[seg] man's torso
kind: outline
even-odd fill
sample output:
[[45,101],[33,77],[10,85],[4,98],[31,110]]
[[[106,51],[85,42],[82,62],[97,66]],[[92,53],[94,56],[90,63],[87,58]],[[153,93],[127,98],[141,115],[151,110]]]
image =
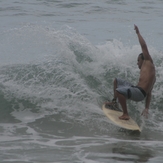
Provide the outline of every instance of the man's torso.
[[153,64],[150,60],[144,60],[144,61],[141,68],[140,72],[140,76],[139,81],[137,85],[138,86],[140,87],[148,94],[152,89],[156,79],[155,76],[155,68]]

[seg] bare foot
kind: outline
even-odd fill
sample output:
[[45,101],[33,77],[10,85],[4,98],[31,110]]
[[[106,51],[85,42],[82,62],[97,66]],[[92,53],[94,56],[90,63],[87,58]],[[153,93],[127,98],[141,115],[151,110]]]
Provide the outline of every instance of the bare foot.
[[130,118],[127,114],[123,114],[123,115],[119,117],[119,119],[124,120],[129,120]]

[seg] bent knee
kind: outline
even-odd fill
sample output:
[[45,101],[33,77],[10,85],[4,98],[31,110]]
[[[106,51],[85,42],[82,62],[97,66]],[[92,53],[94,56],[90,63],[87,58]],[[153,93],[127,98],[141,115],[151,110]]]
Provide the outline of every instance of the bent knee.
[[115,86],[116,85],[117,87],[117,78],[115,78],[113,82]]

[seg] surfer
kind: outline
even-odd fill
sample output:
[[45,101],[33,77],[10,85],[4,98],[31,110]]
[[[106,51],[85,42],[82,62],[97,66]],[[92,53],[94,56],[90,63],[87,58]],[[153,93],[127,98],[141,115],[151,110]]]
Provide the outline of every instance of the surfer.
[[141,35],[139,31],[139,28],[135,25],[134,24],[134,28],[138,37],[139,42],[141,46],[142,52],[142,53],[138,55],[137,63],[138,67],[140,70],[140,75],[138,83],[136,86],[134,86],[130,83],[122,79],[116,78],[115,77],[114,84],[114,97],[111,103],[109,102],[104,103],[107,104],[116,104],[117,97],[123,111],[123,115],[119,117],[119,119],[126,120],[127,120],[130,118],[128,113],[127,108],[126,100],[129,99],[137,102],[141,101],[145,99],[145,108],[142,113],[143,116],[148,117],[148,112],[151,99],[152,90],[155,82],[156,81],[155,72],[155,67],[153,63],[153,61],[148,51],[148,49],[145,41]]

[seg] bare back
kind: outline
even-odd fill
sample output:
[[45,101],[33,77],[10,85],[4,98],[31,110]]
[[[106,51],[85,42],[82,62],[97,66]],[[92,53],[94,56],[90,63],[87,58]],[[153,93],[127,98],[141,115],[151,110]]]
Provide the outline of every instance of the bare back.
[[155,74],[155,66],[153,65],[153,61],[149,59],[150,60],[144,60],[140,71],[140,75],[139,79],[138,84],[137,86],[141,87],[146,93],[149,93],[152,89],[156,79]]

